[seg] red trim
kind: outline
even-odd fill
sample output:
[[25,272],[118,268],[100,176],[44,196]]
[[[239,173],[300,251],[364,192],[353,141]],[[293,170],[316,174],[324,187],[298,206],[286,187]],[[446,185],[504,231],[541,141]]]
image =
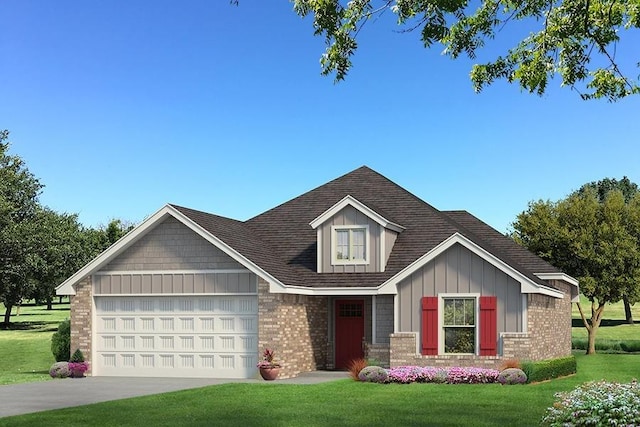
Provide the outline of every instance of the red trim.
[[438,355],[438,297],[422,297],[422,330],[421,351],[423,355]]
[[480,309],[480,356],[493,356],[497,355],[497,297],[493,296],[481,296],[479,301]]

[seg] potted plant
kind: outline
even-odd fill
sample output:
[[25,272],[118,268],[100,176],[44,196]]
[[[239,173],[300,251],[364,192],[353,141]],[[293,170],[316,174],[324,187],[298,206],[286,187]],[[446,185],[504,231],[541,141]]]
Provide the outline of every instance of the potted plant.
[[78,348],[73,354],[70,359],[68,366],[70,373],[71,378],[80,378],[84,377],[86,372],[88,369],[88,363],[84,361],[84,357],[82,351]]
[[275,362],[274,361],[274,356],[275,354],[273,350],[266,348],[263,353],[261,361],[257,365],[258,369],[259,367],[260,374],[264,380],[275,380],[279,373],[281,365]]

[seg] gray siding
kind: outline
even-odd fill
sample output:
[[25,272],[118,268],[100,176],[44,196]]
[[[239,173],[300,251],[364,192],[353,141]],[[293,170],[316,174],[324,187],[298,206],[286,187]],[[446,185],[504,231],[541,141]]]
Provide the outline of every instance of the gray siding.
[[523,332],[522,299],[520,291],[520,283],[459,244],[458,243],[428,263],[398,285],[400,318],[399,332],[420,332],[421,306],[421,297],[426,296],[437,296],[444,293],[453,294],[473,293],[488,296],[496,296],[498,301],[497,325],[498,333],[505,332]]
[[380,295],[376,297],[376,344],[390,344],[390,336],[394,331],[394,295]]
[[135,295],[139,294],[150,295],[183,294],[215,294],[257,293],[257,276],[249,272],[245,273],[205,273],[145,274],[133,273],[101,274],[93,276],[93,281],[95,288],[94,293],[98,295]]
[[[331,218],[321,225],[322,255],[321,254],[322,266],[322,272],[334,273],[351,272],[377,272],[381,271],[380,235],[381,231],[380,225],[351,206],[347,206]],[[369,264],[365,265],[332,265],[331,252],[332,243],[331,228],[334,225],[369,225],[369,239],[367,248],[369,257]]]
[[384,259],[385,267],[390,255],[398,235],[399,234],[391,230],[386,229],[384,230],[385,236],[385,257]]
[[128,248],[100,271],[172,270],[204,270],[227,269],[243,269],[244,267],[174,218],[168,218],[149,232]]

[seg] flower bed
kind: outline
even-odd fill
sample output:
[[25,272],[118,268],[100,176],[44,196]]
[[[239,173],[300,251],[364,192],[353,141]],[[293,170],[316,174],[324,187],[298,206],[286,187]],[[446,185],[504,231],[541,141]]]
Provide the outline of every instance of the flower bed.
[[403,366],[388,369],[388,374],[387,383],[399,383],[406,384],[415,382],[426,383],[468,384],[496,383],[499,373],[499,370],[470,367],[457,367],[439,368],[431,367]]

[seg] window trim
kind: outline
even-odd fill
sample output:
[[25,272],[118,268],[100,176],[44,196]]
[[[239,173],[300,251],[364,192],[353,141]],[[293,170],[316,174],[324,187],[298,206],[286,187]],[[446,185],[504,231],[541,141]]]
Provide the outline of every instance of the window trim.
[[[331,265],[370,265],[370,235],[369,224],[364,225],[331,225]],[[337,232],[342,230],[347,230],[351,231],[356,230],[364,230],[364,242],[365,254],[364,259],[350,259],[346,260],[337,258],[337,247],[338,241],[337,236]],[[350,252],[353,245],[352,234],[350,231],[349,236],[349,244]]]
[[[480,331],[481,327],[480,322],[480,308],[479,303],[481,294],[477,293],[448,293],[446,294],[438,294],[438,355],[479,355],[480,347]],[[444,300],[447,299],[470,299],[473,298],[475,306],[474,313],[474,353],[446,353],[445,350]]]

